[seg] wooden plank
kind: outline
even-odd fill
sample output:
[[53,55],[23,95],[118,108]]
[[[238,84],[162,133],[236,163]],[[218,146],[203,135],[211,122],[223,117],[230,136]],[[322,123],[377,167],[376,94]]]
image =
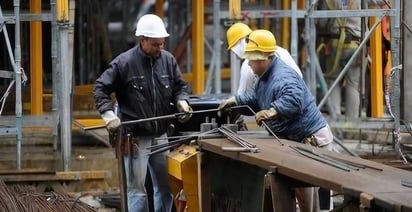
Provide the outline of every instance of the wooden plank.
[[366,209],[370,209],[373,205],[374,197],[371,195],[363,192],[363,193],[360,194],[360,199],[361,207],[364,207]]
[[90,180],[111,178],[111,173],[108,171],[99,170],[95,171],[76,171],[43,173],[27,173],[23,175],[21,174],[6,174],[0,175],[0,179],[4,180],[6,182],[25,182],[48,181],[61,181],[59,180],[69,181]]
[[50,171],[43,169],[24,169],[22,170],[0,170],[0,175],[20,175],[37,174],[55,174],[55,171]]
[[94,84],[87,84],[83,85],[78,85],[74,87],[74,95],[86,95],[88,96],[93,94]]
[[93,179],[101,179],[110,178],[111,176],[110,172],[106,171],[66,171],[62,172],[57,172],[56,175],[57,178],[63,180],[74,180]]
[[84,128],[87,127],[102,125],[104,125],[104,123],[103,119],[99,118],[97,119],[77,119],[73,120],[73,127],[76,128],[83,130],[83,132],[88,134],[92,136],[104,144],[105,146],[110,147],[111,147],[109,139],[109,135],[108,131],[104,128],[102,129],[98,129],[94,130],[84,131]]

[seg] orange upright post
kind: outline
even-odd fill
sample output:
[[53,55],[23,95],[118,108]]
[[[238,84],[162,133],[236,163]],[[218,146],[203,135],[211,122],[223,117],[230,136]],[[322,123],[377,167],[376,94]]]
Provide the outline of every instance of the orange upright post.
[[[382,29],[381,24],[375,29],[372,35],[370,41],[371,45],[370,50],[370,54],[372,59],[371,68],[371,117],[383,117],[383,105],[384,107],[383,98],[383,82],[382,47]],[[375,17],[371,17],[371,25],[375,24],[377,18]]]
[[204,65],[204,46],[203,42],[204,38],[204,1],[192,0],[192,18],[193,16],[192,23],[192,47],[193,59],[192,70],[193,74],[192,87],[193,94],[202,94],[204,91],[205,74]]
[[[31,115],[42,115],[43,111],[43,84],[42,77],[43,79],[42,54],[42,21],[31,21],[30,24],[30,69],[31,101]],[[41,13],[41,0],[29,0],[30,12],[36,14]]]
[[[285,17],[281,19],[281,29],[282,27],[281,34],[281,42],[280,42],[282,47],[289,50],[290,48],[290,18],[286,17]],[[284,10],[290,10],[291,8],[291,0],[283,0],[281,6],[283,11]]]
[[164,14],[163,6],[164,4],[164,0],[156,0],[155,7],[155,12],[158,16],[163,18]]

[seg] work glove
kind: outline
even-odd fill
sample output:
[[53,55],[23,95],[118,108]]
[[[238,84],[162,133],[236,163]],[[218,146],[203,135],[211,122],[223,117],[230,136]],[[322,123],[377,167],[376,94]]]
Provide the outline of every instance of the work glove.
[[273,108],[269,108],[271,109],[263,110],[262,110],[256,113],[255,116],[256,123],[260,126],[262,125],[262,121],[266,120],[273,119],[277,116],[277,111]]
[[106,127],[110,132],[114,132],[120,127],[121,123],[120,119],[116,116],[112,110],[108,110],[110,111],[105,111],[101,116],[102,118],[105,122]]
[[177,117],[179,122],[184,123],[185,123],[190,120],[191,116],[192,118],[192,113],[193,111],[191,107],[189,105],[186,100],[179,100],[176,105],[179,112],[184,113],[185,113],[184,115],[180,115]]
[[235,96],[231,97],[222,101],[218,107],[219,110],[221,110],[237,105],[237,103],[235,97],[233,97]]

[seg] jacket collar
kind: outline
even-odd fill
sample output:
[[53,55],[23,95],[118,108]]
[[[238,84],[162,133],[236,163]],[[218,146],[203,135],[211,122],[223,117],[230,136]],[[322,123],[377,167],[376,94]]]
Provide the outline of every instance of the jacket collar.
[[160,57],[152,57],[146,54],[141,47],[140,44],[137,44],[135,47],[138,55],[145,57],[143,58],[152,59],[157,59],[161,57],[162,51],[159,56]]

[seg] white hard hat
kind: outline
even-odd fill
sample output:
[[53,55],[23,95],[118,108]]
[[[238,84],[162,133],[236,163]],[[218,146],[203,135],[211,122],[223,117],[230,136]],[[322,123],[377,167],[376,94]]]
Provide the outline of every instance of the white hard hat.
[[148,14],[143,16],[139,19],[139,20],[136,25],[136,30],[135,35],[138,36],[143,36],[151,38],[164,38],[169,36],[169,35],[166,30],[164,24],[162,20],[159,16],[152,14]]

